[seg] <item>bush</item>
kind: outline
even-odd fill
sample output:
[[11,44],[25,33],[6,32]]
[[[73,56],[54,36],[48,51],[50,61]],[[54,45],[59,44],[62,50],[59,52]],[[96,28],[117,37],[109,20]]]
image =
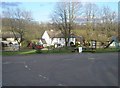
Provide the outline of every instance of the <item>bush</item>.
[[27,41],[23,41],[22,43],[22,47],[20,48],[26,48],[28,44],[28,42]]

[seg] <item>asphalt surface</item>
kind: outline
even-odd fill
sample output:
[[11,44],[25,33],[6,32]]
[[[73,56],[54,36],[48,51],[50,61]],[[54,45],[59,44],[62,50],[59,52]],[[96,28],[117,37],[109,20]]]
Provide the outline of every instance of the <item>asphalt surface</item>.
[[118,86],[118,53],[96,53],[98,54],[90,53],[84,53],[78,54],[72,53],[74,54],[42,54],[34,55],[14,56],[5,56],[1,59],[3,60],[2,63],[3,68],[2,75],[3,78],[2,79],[3,86]]

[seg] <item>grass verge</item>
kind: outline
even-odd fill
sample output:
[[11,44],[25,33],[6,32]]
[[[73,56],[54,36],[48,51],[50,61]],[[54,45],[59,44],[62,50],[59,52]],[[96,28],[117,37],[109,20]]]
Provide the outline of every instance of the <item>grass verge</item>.
[[[58,54],[72,53],[76,53],[71,51],[73,50],[70,48],[57,48],[59,49],[45,50],[38,51],[34,50],[28,50],[14,51],[8,51],[0,52],[0,55],[4,56],[8,56],[19,55],[24,55],[37,54],[42,54],[40,53],[45,54],[55,54],[60,53]],[[83,50],[83,53],[87,53],[85,52],[90,53],[103,53],[116,52],[120,52],[120,49],[114,48],[106,48],[108,49],[103,49],[89,50]]]
[[36,54],[36,50],[29,50],[25,51],[6,51],[2,52],[2,56],[8,56],[19,55],[23,55],[32,54]]
[[100,49],[90,50],[85,50],[82,52],[86,52],[99,53],[103,53],[116,52],[120,52],[120,48],[106,48],[108,49],[98,48]]

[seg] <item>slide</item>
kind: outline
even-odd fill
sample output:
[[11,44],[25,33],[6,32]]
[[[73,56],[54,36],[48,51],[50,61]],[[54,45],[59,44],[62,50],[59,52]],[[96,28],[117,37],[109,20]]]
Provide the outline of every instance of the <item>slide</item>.
[[104,49],[108,48],[110,45],[111,44],[115,41],[113,39],[108,45],[104,47]]

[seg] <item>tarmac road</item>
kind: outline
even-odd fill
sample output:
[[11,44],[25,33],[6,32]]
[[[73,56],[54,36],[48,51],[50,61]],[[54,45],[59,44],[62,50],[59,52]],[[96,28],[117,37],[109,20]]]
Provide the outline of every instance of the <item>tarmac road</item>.
[[34,55],[14,56],[4,56],[3,59],[2,63],[3,67],[3,78],[2,80],[3,86],[118,86],[118,53],[84,53],[78,54],[72,53],[74,54],[40,54]]

